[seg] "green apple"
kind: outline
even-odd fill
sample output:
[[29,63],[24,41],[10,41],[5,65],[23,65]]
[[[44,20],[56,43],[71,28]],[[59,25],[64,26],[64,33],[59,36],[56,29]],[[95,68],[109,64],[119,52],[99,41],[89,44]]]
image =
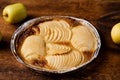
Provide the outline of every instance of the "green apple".
[[9,23],[17,23],[23,20],[27,17],[27,12],[25,6],[21,3],[14,3],[16,4],[12,4],[7,6],[3,9],[3,16],[4,20],[8,22]]
[[119,44],[120,44],[120,23],[118,23],[114,25],[111,31],[111,36],[114,43]]
[[1,31],[0,33],[0,42],[2,38],[2,36]]

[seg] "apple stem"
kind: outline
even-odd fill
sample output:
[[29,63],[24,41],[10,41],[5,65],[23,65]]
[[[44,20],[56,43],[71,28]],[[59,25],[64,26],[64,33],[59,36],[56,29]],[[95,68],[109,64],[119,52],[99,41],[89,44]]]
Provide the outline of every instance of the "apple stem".
[[8,14],[4,14],[6,15],[2,15],[7,18],[8,16]]

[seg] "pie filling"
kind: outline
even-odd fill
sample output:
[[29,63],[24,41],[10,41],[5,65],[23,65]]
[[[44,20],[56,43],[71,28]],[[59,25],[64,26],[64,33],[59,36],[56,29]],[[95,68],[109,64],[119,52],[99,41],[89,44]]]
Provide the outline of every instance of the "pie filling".
[[94,33],[91,28],[84,24],[83,23],[68,19],[49,19],[51,20],[42,21],[32,26],[22,33],[22,34],[19,39],[18,46],[18,51],[21,57],[24,61],[25,62],[30,65],[39,68],[43,68],[51,70],[66,70],[80,65],[90,60],[93,56],[97,46],[97,40]]

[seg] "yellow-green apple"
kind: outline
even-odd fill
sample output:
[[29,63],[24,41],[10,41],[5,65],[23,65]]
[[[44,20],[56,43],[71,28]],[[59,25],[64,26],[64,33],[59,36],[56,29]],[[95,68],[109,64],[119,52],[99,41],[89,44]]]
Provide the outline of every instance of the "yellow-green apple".
[[16,4],[12,4],[7,6],[3,9],[3,17],[5,20],[6,21],[9,23],[17,23],[23,20],[27,17],[27,13],[26,8],[22,3],[14,3]]
[[120,23],[118,23],[114,25],[111,31],[111,36],[114,43],[119,44],[120,44]]

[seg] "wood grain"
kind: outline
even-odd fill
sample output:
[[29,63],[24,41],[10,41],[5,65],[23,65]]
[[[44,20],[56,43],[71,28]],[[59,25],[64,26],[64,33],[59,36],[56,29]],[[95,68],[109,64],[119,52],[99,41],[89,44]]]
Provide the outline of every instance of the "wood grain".
[[[120,46],[114,44],[111,39],[110,32],[113,25],[119,22],[120,22],[120,0],[73,0],[26,0],[0,0],[0,30],[3,36],[2,42],[0,42],[0,80],[119,80],[120,78]],[[101,49],[97,58],[92,62],[86,66],[84,68],[68,74],[59,75],[51,74],[47,74],[39,73],[33,70],[26,67],[18,62],[12,54],[11,50],[10,49],[10,43],[11,37],[14,32],[21,24],[30,19],[41,16],[45,16],[48,15],[63,15],[72,16],[85,19],[91,22],[97,29],[100,35],[102,44]],[[22,22],[17,24],[12,25],[5,22],[2,17],[2,11],[5,6],[12,3],[17,3],[15,2],[20,2],[24,4],[27,8],[28,13],[28,17]]]

